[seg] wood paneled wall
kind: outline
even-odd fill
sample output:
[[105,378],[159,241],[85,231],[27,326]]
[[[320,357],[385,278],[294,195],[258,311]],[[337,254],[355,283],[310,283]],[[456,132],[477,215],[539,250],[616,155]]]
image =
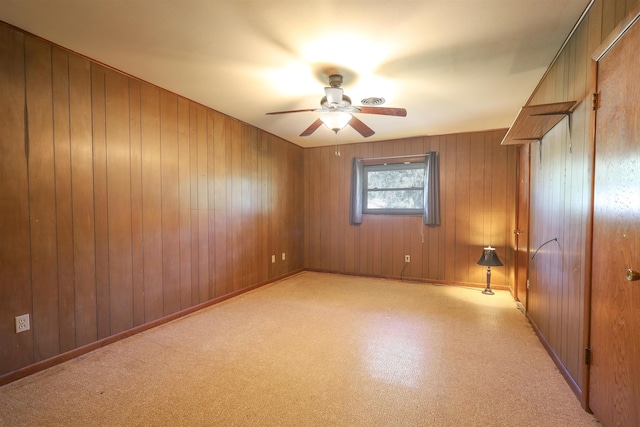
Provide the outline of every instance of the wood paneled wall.
[[530,289],[528,295],[528,315],[559,364],[563,367],[570,383],[586,406],[586,398],[582,393],[587,384],[587,375],[584,357],[588,313],[589,259],[590,244],[589,237],[593,164],[593,142],[590,136],[591,117],[590,84],[591,55],[622,19],[637,6],[639,0],[596,0],[530,99],[530,105],[571,100],[581,101],[572,115],[571,133],[566,118],[539,143],[534,143],[531,148],[531,189],[530,250],[534,251],[547,240],[557,237],[559,241],[544,246],[530,263]]
[[[480,284],[486,283],[486,269],[476,264],[484,247],[490,244],[496,248],[505,266],[492,269],[492,284],[499,286],[513,286],[516,148],[499,145],[506,130],[491,131],[413,138],[393,141],[373,142],[341,146],[341,157],[334,156],[334,147],[305,149],[305,264],[307,268],[333,272],[386,277],[403,277],[437,281]],[[441,202],[441,225],[436,227],[423,226],[421,216],[399,216],[365,215],[361,225],[355,226],[349,224],[349,209],[351,162],[353,157],[371,158],[425,153],[436,150],[440,154]],[[404,255],[411,255],[411,262],[404,266]]]
[[[303,149],[169,92],[107,68],[1,23],[0,26],[0,340],[0,376],[18,369],[211,300],[265,282],[303,268]],[[15,334],[13,317],[28,313],[31,317],[31,331]]]

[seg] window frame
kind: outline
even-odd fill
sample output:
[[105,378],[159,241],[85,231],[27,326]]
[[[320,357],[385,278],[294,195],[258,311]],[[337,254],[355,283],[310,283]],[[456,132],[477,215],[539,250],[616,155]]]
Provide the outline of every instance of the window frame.
[[[362,213],[370,215],[415,215],[420,216],[424,214],[424,196],[426,181],[426,177],[423,177],[423,182],[422,187],[401,187],[394,190],[398,191],[415,190],[421,190],[423,197],[423,202],[421,206],[417,208],[389,208],[379,209],[367,207],[368,194],[370,190],[368,187],[368,171],[395,171],[413,169],[422,169],[423,173],[426,173],[426,161],[414,161],[412,162],[400,162],[388,163],[366,164],[363,167],[362,204]],[[381,189],[376,191],[388,191],[391,189]]]

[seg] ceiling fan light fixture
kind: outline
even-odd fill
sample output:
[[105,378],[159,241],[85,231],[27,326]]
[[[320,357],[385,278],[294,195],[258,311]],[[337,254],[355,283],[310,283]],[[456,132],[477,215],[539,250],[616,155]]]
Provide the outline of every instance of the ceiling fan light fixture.
[[321,115],[320,119],[325,126],[336,133],[342,129],[348,124],[352,117],[349,113],[338,111],[333,112],[328,112]]

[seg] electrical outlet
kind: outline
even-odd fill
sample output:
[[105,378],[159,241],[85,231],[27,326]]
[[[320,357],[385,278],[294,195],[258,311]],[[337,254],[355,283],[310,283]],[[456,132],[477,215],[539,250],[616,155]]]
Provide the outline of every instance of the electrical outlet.
[[15,325],[16,333],[27,331],[30,329],[30,325],[29,314],[23,314],[25,315],[17,316],[15,318]]
[[405,255],[405,263],[410,263],[410,255]]
[[286,256],[284,252],[283,252],[281,257],[283,261],[286,260]]
[[276,256],[274,255],[272,255],[271,260],[272,263],[275,263],[276,261]]

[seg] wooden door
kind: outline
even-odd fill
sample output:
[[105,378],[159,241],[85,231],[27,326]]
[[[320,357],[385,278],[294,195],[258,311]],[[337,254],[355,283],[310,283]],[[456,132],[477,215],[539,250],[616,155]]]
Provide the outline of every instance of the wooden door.
[[515,266],[515,274],[516,282],[515,297],[523,306],[526,311],[527,303],[528,256],[529,209],[529,194],[530,170],[529,172],[530,145],[526,144],[518,147],[517,185],[516,216],[515,245],[516,249]]
[[592,362],[590,370],[589,406],[604,426],[640,426],[640,281],[631,281],[626,278],[628,269],[640,271],[640,63],[638,56],[640,43],[640,25],[628,24],[626,33],[602,53],[597,60],[597,82],[600,106],[596,113],[593,246],[591,321],[591,336]]

